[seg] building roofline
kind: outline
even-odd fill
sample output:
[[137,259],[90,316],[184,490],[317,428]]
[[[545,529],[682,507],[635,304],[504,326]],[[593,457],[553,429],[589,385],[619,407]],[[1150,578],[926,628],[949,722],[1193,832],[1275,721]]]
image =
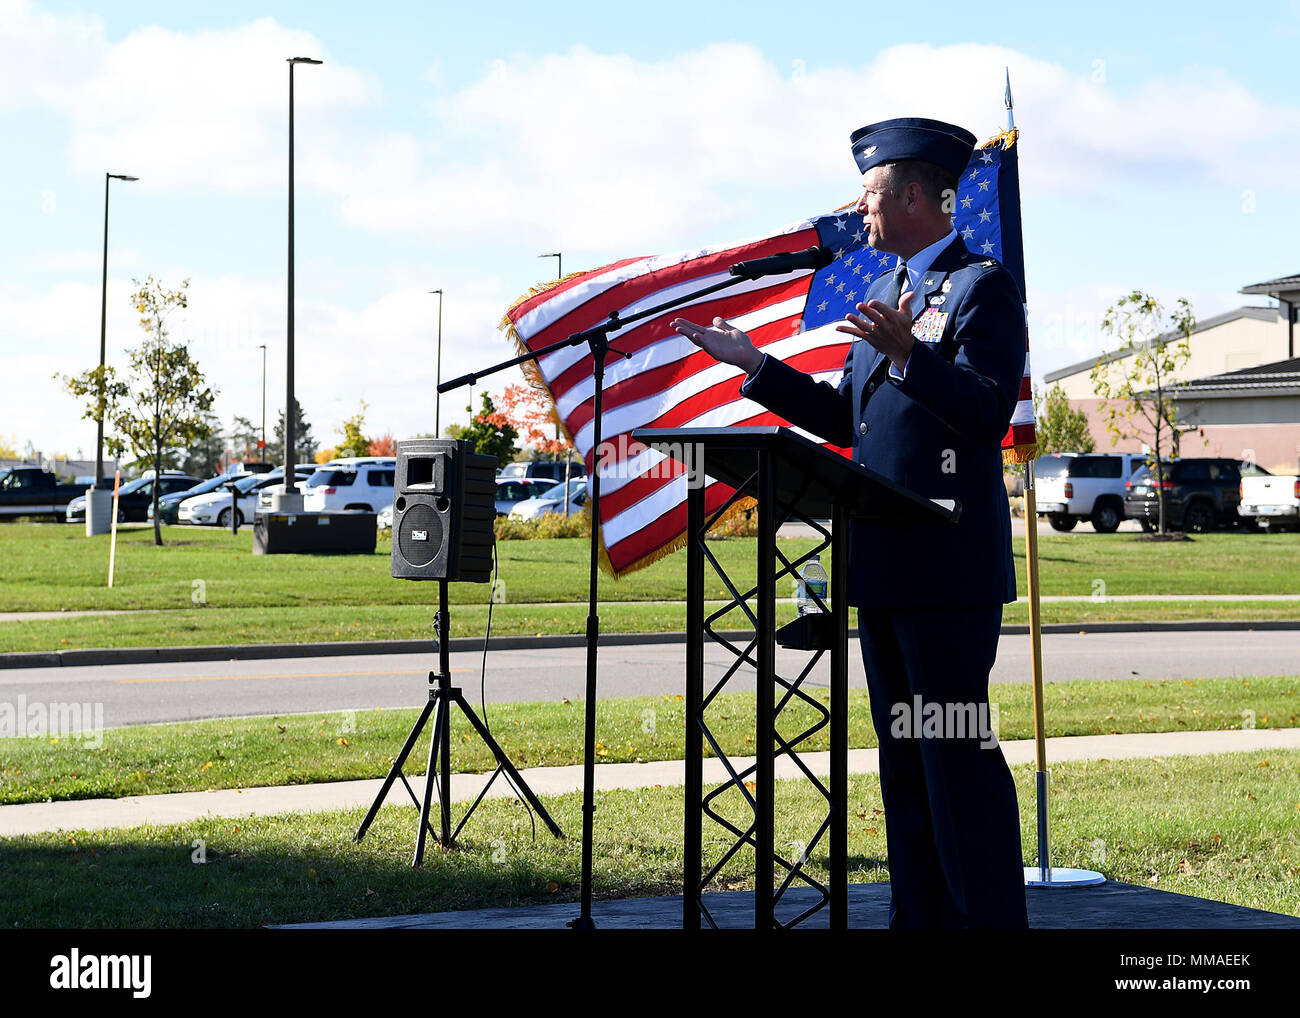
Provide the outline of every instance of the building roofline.
[[1300,293],[1300,274],[1294,274],[1242,287],[1239,292],[1243,294],[1261,294],[1276,297],[1280,293],[1288,293],[1295,294]]
[[[1277,307],[1243,306],[1197,322],[1192,335],[1244,318],[1265,321],[1278,320],[1281,316]],[[1099,364],[1123,359],[1133,352],[1132,346],[1120,350],[1104,353],[1066,367],[1043,374],[1044,382],[1050,383],[1090,370]],[[1171,331],[1153,339],[1152,345],[1177,339],[1179,333]]]

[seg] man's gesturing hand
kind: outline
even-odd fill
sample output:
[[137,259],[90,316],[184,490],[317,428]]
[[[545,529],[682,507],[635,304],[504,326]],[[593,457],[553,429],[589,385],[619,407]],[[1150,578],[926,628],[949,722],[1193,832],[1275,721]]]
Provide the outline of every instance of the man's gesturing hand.
[[847,314],[845,322],[836,326],[836,330],[866,341],[890,359],[898,370],[902,371],[907,362],[915,341],[912,331],[912,317],[908,309],[914,292],[910,291],[901,295],[898,309],[891,308],[883,301],[875,300],[857,305],[858,314]]
[[704,327],[680,318],[671,321],[670,326],[719,361],[740,367],[748,374],[754,373],[762,362],[763,354],[756,349],[748,335],[732,326],[723,318],[715,317],[712,326]]

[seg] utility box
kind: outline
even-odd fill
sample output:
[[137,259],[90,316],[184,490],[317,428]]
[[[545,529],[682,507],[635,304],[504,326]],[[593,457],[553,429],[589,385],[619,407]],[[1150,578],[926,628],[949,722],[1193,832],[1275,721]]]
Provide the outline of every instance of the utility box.
[[377,541],[377,513],[359,510],[320,512],[257,512],[254,518],[253,554],[303,553],[374,554]]

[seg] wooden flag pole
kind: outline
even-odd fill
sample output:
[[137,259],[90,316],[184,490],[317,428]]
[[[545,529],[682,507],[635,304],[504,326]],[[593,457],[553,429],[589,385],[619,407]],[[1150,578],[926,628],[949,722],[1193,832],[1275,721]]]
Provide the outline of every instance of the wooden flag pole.
[[1049,882],[1051,870],[1049,859],[1047,793],[1047,767],[1043,697],[1043,679],[1036,501],[1033,459],[1024,462],[1024,496],[1026,535],[1027,589],[1029,602],[1036,766],[1037,838],[1038,881]]
[[114,582],[115,554],[118,525],[120,474],[120,470],[116,470],[115,475],[112,509],[110,552],[110,558],[108,576],[108,587],[112,589]]
[[[1024,482],[1027,590],[1029,601],[1036,765],[1037,867],[1024,867],[1026,886],[1090,886],[1106,882],[1103,875],[1089,870],[1073,868],[1052,868],[1050,864],[1048,817],[1048,778],[1045,733],[1038,547],[1035,477],[1032,456],[1024,462]],[[1008,115],[1008,130],[1014,129],[1013,102],[1007,68],[1005,103]]]

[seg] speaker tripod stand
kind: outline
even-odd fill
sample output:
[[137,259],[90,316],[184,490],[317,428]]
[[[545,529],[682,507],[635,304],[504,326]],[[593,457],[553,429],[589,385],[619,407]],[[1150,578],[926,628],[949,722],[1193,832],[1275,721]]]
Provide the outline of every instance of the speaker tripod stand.
[[[538,814],[554,836],[562,838],[563,833],[462,694],[461,689],[451,685],[448,642],[449,625],[447,579],[439,581],[439,607],[436,619],[439,654],[439,670],[429,673],[428,699],[353,839],[358,842],[363,838],[396,781],[400,779],[420,813],[417,843],[412,863],[413,868],[422,865],[428,835],[432,835],[444,848],[452,847],[462,829],[498,777],[504,772],[516,792]],[[450,720],[452,708],[458,708],[493,754],[498,766],[453,830],[451,824]],[[418,796],[404,773],[403,768],[431,715],[434,719],[423,798]],[[436,832],[429,822],[435,781],[438,788],[439,828]]]

